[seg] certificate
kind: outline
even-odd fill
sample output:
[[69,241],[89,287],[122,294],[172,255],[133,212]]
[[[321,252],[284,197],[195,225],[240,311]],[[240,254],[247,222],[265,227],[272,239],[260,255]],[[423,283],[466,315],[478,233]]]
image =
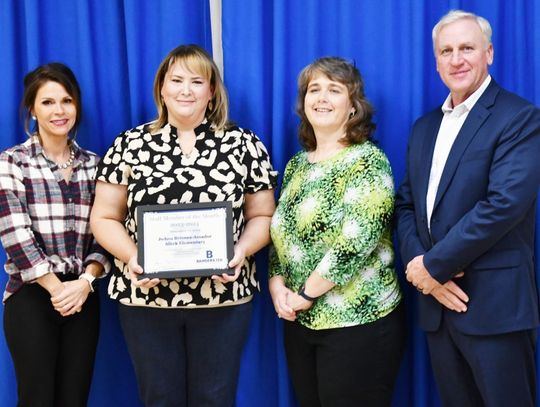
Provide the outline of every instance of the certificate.
[[217,275],[225,273],[234,275],[234,269],[229,268],[228,264],[233,255],[232,210],[231,201],[220,202],[162,205],[150,205],[137,207],[137,217],[138,261],[144,271],[139,278],[174,278]]

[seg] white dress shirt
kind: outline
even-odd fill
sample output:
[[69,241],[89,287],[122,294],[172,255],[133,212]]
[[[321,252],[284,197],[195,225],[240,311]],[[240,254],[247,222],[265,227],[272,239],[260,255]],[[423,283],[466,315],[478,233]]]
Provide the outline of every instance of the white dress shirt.
[[470,111],[488,86],[491,80],[491,76],[489,74],[480,87],[462,103],[452,108],[451,94],[447,97],[441,108],[444,114],[437,136],[436,143],[434,149],[426,199],[426,203],[428,227],[430,227],[432,213],[439,184],[449,153],[456,138]]

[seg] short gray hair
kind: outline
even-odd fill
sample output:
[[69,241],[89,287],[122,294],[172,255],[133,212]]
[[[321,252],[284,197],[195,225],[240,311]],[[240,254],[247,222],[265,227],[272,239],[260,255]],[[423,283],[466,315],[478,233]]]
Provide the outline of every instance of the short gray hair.
[[452,10],[442,17],[434,27],[432,31],[432,35],[433,49],[436,55],[436,39],[443,27],[447,25],[463,19],[471,19],[475,21],[479,26],[484,37],[485,41],[485,45],[486,49],[492,42],[491,40],[492,34],[492,29],[490,23],[484,18],[473,13],[462,11],[464,10]]

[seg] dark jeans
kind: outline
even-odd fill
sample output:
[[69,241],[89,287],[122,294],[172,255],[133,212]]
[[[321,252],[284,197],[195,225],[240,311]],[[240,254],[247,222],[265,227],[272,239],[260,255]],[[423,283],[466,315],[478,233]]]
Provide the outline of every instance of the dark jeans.
[[497,335],[467,335],[456,330],[449,319],[444,317],[441,326],[437,332],[427,332],[428,344],[434,373],[443,406],[478,407],[484,406],[495,407],[513,406],[532,407],[536,406],[536,374],[535,363],[536,329],[506,333]]
[[4,309],[4,330],[7,344],[13,360],[18,388],[18,406],[68,407],[86,406],[92,378],[96,348],[99,332],[99,298],[97,293],[90,294],[80,313],[63,318],[52,306],[49,293],[37,284],[29,284],[24,286],[7,300]]
[[287,359],[290,374],[300,406],[307,407],[325,406],[329,407],[376,406],[390,406],[392,398],[394,383],[398,372],[406,340],[405,314],[403,304],[391,313],[372,323],[343,328],[320,330],[312,330],[294,322],[285,322],[284,334]]
[[140,398],[147,407],[204,407],[208,406],[230,407],[234,403],[242,350],[247,336],[252,310],[252,303],[214,308],[180,309],[162,309],[119,305],[119,316],[137,378]]

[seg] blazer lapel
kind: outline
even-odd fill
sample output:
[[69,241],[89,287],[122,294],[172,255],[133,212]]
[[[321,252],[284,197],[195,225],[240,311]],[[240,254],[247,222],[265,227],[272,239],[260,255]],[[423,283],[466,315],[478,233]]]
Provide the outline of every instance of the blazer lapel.
[[496,96],[500,89],[493,79],[484,93],[473,107],[459,132],[451,149],[442,174],[438,188],[434,205],[434,211],[445,193],[454,175],[460,160],[466,149],[481,127],[490,114],[489,108],[493,105]]
[[421,154],[419,159],[421,163],[420,172],[422,178],[420,186],[421,186],[419,197],[420,197],[420,208],[423,219],[427,219],[427,214],[426,199],[433,156],[435,144],[442,117],[442,111],[439,109],[438,114],[434,115],[430,122],[428,124],[425,132],[426,136],[423,142]]

